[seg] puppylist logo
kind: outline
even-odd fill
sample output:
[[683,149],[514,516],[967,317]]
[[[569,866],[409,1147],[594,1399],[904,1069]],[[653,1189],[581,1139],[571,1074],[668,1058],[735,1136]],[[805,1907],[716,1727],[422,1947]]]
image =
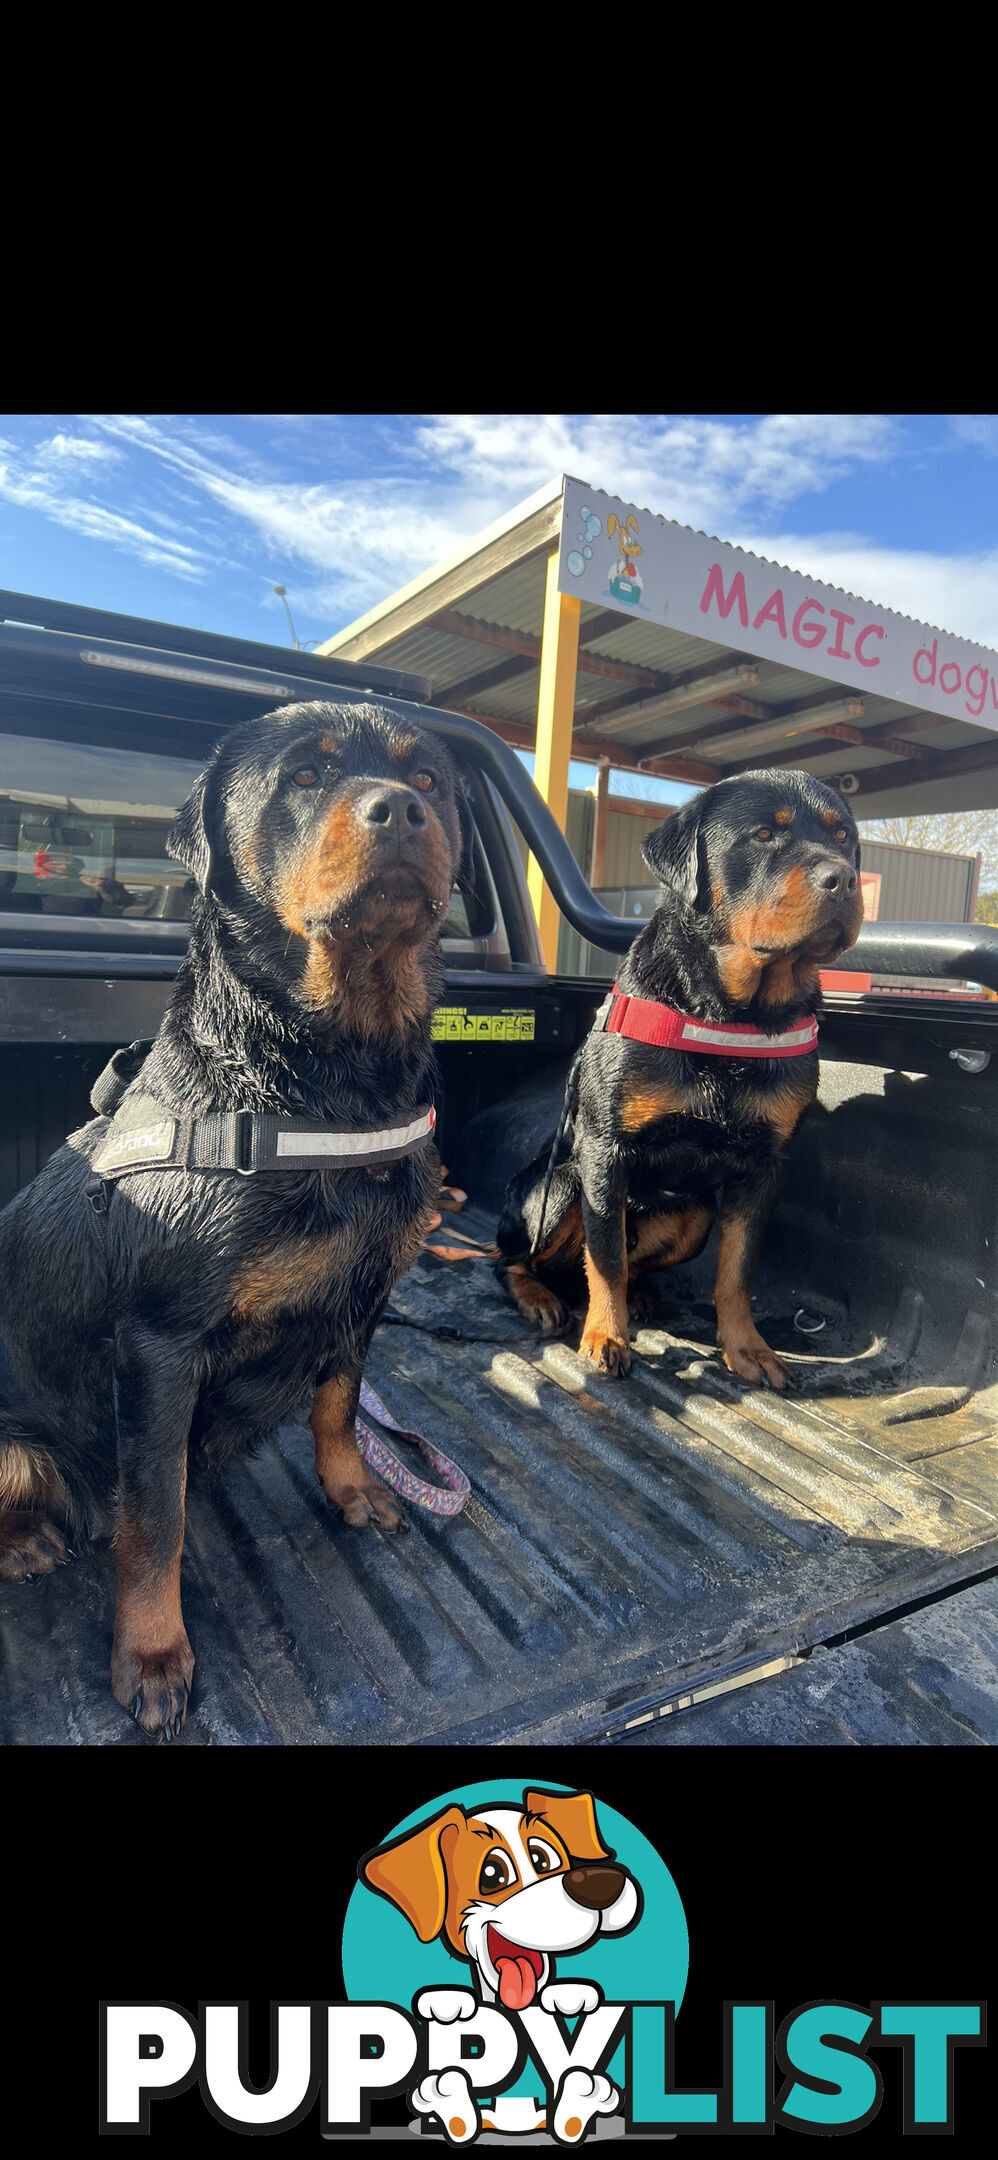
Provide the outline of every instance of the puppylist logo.
[[[204,2001],[197,2021],[173,2004],[102,2002],[101,2132],[143,2134],[169,2114],[165,2102],[198,2081],[206,2108],[226,2129],[267,2134],[293,2128],[320,2101],[320,2130],[327,2135],[369,2136],[376,2104],[404,2097],[411,2129],[451,2147],[545,2136],[564,2147],[606,2137],[771,2132],[773,2127],[836,2135],[866,2128],[880,2111],[885,2074],[899,2077],[906,2133],[952,2132],[955,2125],[956,2050],[986,2042],[982,2002],[809,2002],[775,2027],[773,2004],[759,1999],[724,2005],[724,2072],[715,2090],[683,2091],[676,2076],[676,2023],[686,1987],[690,1945],[683,1905],[664,1859],[632,1823],[588,1792],[495,1779],[487,1790],[459,1788],[416,1810],[358,1859],[358,1881],[348,1905],[341,1945],[346,2001],[271,2005],[270,2083],[263,2089],[249,2083],[245,2004]],[[868,2051],[889,2047],[884,2072]]]

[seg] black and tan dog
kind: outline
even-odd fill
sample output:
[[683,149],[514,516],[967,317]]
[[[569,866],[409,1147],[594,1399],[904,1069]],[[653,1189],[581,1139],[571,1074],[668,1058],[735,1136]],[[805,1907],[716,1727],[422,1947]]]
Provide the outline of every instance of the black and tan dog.
[[540,1226],[547,1151],[510,1182],[498,1231],[500,1270],[525,1317],[547,1334],[562,1328],[588,1277],[589,1302],[580,1351],[604,1371],[625,1373],[630,1364],[628,1302],[641,1275],[696,1256],[714,1224],[716,1188],[722,1187],[715,1299],[719,1342],[726,1365],[747,1382],[783,1389],[793,1376],[758,1333],[750,1311],[751,1286],[761,1234],[780,1193],[789,1141],[818,1087],[815,1014],[819,969],[854,942],[863,918],[856,825],[838,792],[801,771],[771,770],[719,781],[676,813],[645,842],[644,859],[663,887],[661,905],[626,955],[617,988],[583,1049],[571,1149],[555,1170]]
[[431,1218],[440,1165],[432,1142],[434,1065],[429,1028],[444,976],[438,941],[462,849],[455,775],[439,742],[375,706],[298,705],[235,729],[218,749],[176,822],[170,846],[197,883],[190,946],[158,1038],[116,1112],[79,1130],[0,1216],[0,1576],[13,1580],[50,1570],[65,1556],[64,1531],[92,1534],[114,1523],[119,1589],[112,1664],[112,1691],[149,1733],[180,1733],[194,1664],[179,1604],[188,1447],[218,1463],[294,1416],[311,1416],[318,1473],[328,1499],[352,1525],[400,1526],[395,1500],[369,1477],[354,1440],[362,1360],[393,1284],[410,1261]]

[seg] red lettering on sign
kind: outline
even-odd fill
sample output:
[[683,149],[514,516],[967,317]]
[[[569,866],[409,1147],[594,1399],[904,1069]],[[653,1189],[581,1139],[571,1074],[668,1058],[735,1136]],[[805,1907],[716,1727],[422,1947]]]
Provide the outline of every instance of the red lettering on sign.
[[781,636],[786,640],[787,634],[782,590],[777,589],[753,619],[753,628],[757,630],[768,620],[776,623]]
[[[938,639],[934,639],[932,647],[920,649],[913,658],[913,672],[917,681],[924,686],[930,686],[935,684],[938,650]],[[929,670],[927,674],[920,671],[919,662],[924,659],[929,662]]]
[[828,657],[842,658],[847,660],[853,657],[842,642],[845,625],[853,626],[855,622],[854,618],[835,608],[831,608],[829,612],[838,625],[835,641],[828,649]]
[[800,644],[813,648],[820,644],[827,634],[825,625],[814,623],[808,625],[806,632],[803,626],[803,618],[807,610],[813,608],[824,614],[825,610],[822,604],[813,599],[808,599],[801,603],[794,615],[792,629],[794,639]]
[[741,571],[736,572],[728,596],[724,595],[722,571],[719,564],[714,564],[711,568],[700,604],[700,612],[708,613],[712,599],[716,601],[721,618],[726,620],[736,602],[742,627],[748,627],[748,607],[744,576]]
[[[941,689],[948,695],[953,695],[960,690],[962,678],[962,670],[957,663],[951,661],[944,664],[940,670],[939,681]],[[945,680],[947,673],[951,674],[955,679],[949,685]]]
[[880,655],[878,654],[872,658],[866,658],[861,649],[865,640],[872,636],[883,639],[886,634],[881,626],[874,624],[868,624],[859,634],[855,642],[855,657],[860,664],[867,667],[873,667],[880,664]]
[[[979,716],[983,709],[987,694],[989,671],[978,663],[967,670],[965,688],[967,695],[966,709],[975,717]],[[979,690],[971,683],[974,675],[980,678]],[[970,702],[976,698],[976,703]]]

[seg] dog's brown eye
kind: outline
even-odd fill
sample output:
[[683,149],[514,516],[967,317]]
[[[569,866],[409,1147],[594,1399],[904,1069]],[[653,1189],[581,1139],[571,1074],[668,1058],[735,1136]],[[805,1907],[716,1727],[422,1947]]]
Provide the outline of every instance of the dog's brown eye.
[[527,1850],[535,1872],[539,1875],[558,1870],[562,1864],[557,1854],[548,1846],[539,1840],[535,1839],[529,1842]]
[[839,829],[834,836],[838,842],[845,842],[849,838],[845,829]]
[[517,1880],[516,1872],[510,1859],[502,1851],[494,1850],[486,1859],[480,1872],[479,1885],[480,1892],[488,1893],[503,1889]]
[[421,792],[430,792],[435,784],[433,775],[425,771],[421,771],[412,776],[412,787]]
[[762,827],[755,830],[752,837],[761,842],[768,842],[772,837],[772,832],[770,828]]
[[310,787],[316,784],[318,780],[318,774],[315,768],[305,766],[292,774],[293,783],[300,787]]

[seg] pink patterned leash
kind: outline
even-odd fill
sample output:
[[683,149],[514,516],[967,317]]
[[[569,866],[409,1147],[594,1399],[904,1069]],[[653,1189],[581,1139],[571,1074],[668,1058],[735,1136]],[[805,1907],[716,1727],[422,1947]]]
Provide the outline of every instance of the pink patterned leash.
[[359,1452],[375,1473],[387,1484],[407,1499],[437,1515],[454,1516],[464,1508],[471,1489],[468,1478],[451,1459],[421,1436],[400,1426],[368,1384],[361,1380],[360,1406],[391,1431],[415,1445],[442,1483],[432,1484],[415,1476],[381,1437],[374,1433],[358,1414],[356,1421],[356,1439]]

